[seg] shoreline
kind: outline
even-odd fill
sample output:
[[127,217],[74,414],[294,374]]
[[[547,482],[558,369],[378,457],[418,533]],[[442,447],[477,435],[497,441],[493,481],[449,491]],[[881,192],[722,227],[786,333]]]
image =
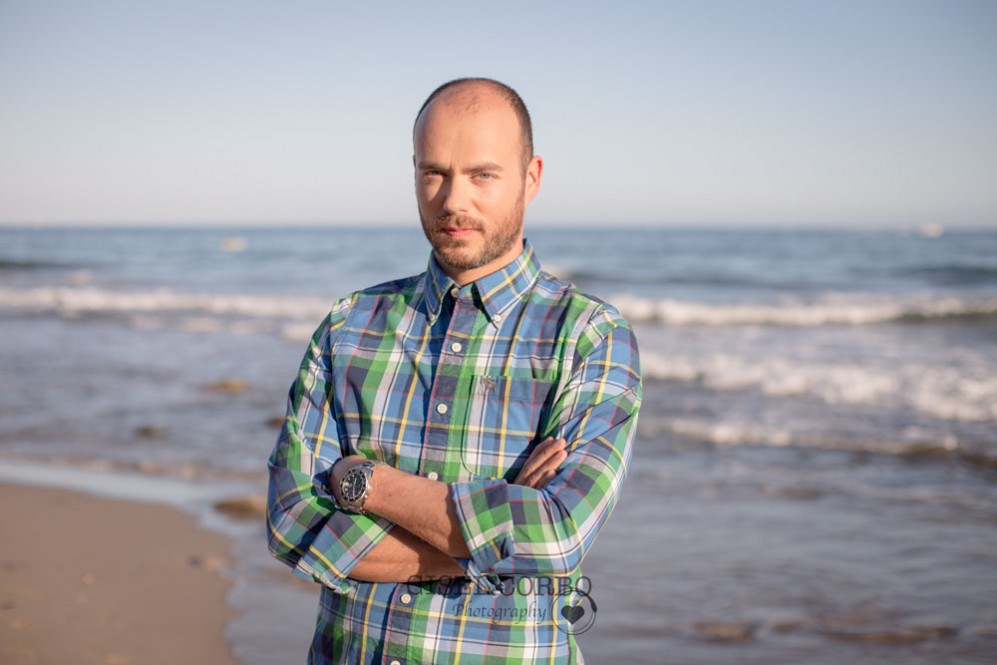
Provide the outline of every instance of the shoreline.
[[152,664],[180,662],[238,664],[225,632],[238,613],[227,601],[233,583],[222,574],[229,565],[230,537],[204,526],[196,516],[177,506],[118,497],[106,498],[80,488],[65,489],[0,478],[0,531],[4,536],[0,541],[0,663],[13,665],[42,662],[100,663],[106,665]]

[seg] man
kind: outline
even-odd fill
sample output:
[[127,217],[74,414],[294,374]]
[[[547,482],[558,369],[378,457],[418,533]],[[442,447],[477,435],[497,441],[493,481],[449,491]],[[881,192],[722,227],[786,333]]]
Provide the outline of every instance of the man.
[[571,629],[582,612],[579,564],[615,504],[623,484],[641,396],[637,348],[630,328],[615,309],[544,273],[522,231],[525,208],[540,188],[543,161],[533,154],[531,119],[514,90],[489,79],[461,79],[441,86],[426,100],[413,127],[416,194],[423,230],[433,249],[426,273],[362,290],[336,303],[312,339],[290,394],[286,420],[270,461],[268,525],[270,551],[300,576],[322,584],[319,612],[309,663],[582,663]]

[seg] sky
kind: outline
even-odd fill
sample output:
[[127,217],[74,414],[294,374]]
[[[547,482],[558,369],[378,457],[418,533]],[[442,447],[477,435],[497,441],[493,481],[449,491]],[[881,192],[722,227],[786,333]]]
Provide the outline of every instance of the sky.
[[894,228],[936,223],[954,227],[997,228],[997,3],[990,0],[749,0],[610,2],[350,2],[291,0],[0,0],[0,225],[154,224],[417,224],[413,187],[411,129],[416,110],[436,85],[461,76],[494,77],[517,88],[533,115],[536,150],[545,160],[543,187],[526,214],[530,224]]

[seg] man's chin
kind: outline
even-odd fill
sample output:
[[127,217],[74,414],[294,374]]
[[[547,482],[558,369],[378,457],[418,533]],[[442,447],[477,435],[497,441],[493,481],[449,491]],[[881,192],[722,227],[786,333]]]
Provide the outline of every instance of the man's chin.
[[482,266],[484,263],[481,259],[480,253],[475,253],[464,240],[435,246],[434,249],[438,262],[444,267],[460,270],[472,270]]
[[455,254],[451,252],[440,253],[438,250],[436,254],[441,267],[463,271],[474,269],[480,267],[480,263],[474,260],[474,258],[460,254]]

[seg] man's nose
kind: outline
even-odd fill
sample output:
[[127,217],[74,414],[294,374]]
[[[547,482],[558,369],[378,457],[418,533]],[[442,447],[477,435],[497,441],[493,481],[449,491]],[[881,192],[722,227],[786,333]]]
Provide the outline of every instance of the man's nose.
[[468,212],[470,195],[469,186],[462,178],[457,177],[448,179],[447,184],[441,189],[443,211],[447,214],[463,214]]

